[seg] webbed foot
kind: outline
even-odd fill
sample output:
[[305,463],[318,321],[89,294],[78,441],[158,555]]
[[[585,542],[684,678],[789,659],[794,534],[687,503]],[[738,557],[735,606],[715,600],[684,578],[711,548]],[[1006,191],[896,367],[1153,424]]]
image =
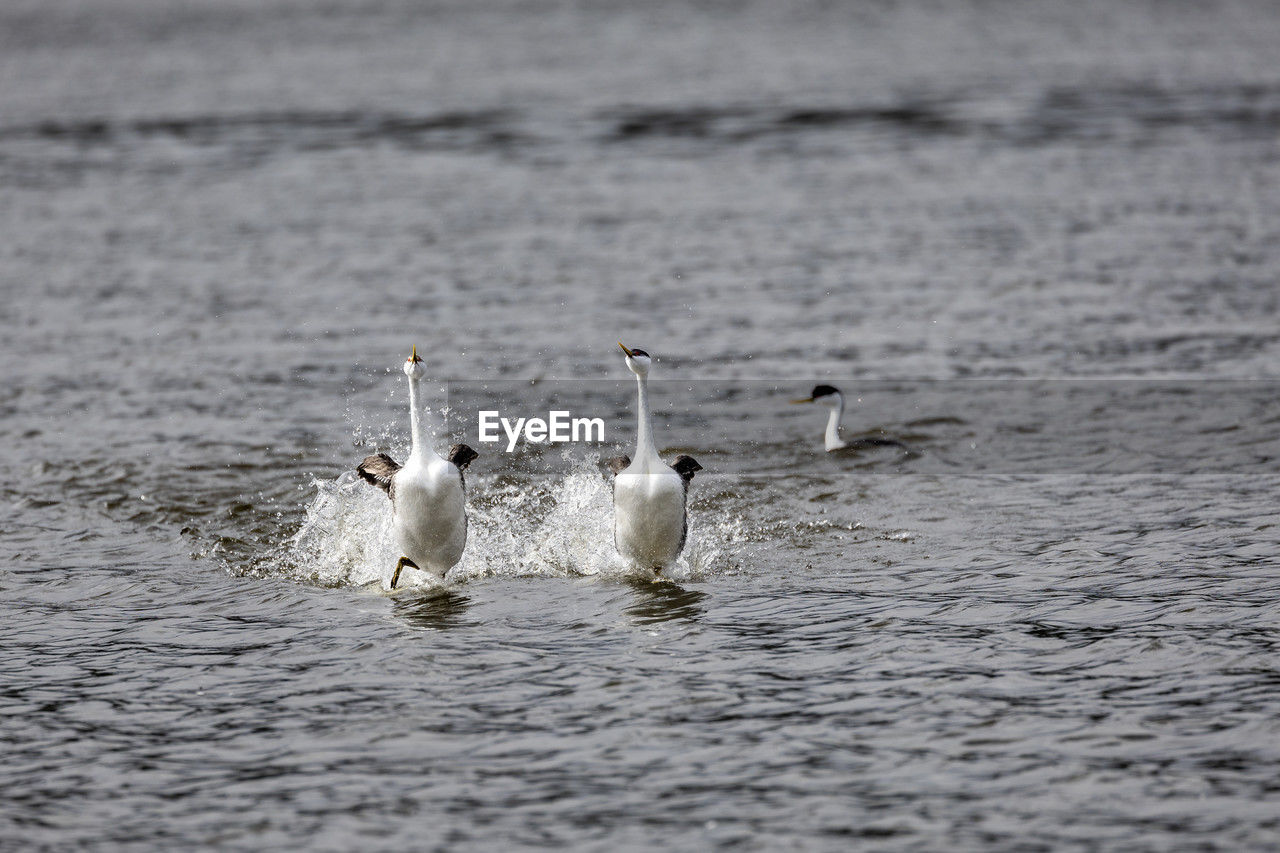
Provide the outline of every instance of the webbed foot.
[[401,556],[397,562],[391,581],[390,588],[395,589],[402,570],[406,565],[418,570],[420,567],[407,557]]

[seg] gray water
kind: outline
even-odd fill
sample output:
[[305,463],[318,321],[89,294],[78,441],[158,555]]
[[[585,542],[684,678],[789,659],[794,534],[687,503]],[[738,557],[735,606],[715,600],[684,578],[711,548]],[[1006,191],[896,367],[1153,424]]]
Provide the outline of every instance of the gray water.
[[[1273,849],[1280,846],[1280,596],[1276,374],[1280,356],[1280,12],[1272,3],[671,3],[13,0],[0,8],[0,359],[0,506],[0,847],[572,849]],[[388,592],[387,502],[349,472],[373,448],[405,453],[404,358],[411,343],[425,356],[442,443],[467,440],[483,452],[468,473],[472,541],[449,581]],[[666,583],[634,576],[611,564],[609,488],[597,459],[631,449],[635,404],[616,340],[653,352],[659,445],[703,461],[691,491],[691,544]],[[605,444],[573,451],[479,445],[463,410],[488,383],[544,412],[539,393],[570,395],[609,421]],[[847,389],[846,432],[900,438],[911,452],[822,453],[823,412],[785,403],[821,381]]]

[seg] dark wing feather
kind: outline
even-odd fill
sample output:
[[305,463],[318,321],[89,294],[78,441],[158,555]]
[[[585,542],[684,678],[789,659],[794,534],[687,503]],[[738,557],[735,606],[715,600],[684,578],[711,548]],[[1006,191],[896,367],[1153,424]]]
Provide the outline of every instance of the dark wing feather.
[[[687,495],[689,486],[696,472],[702,470],[702,466],[691,456],[684,454],[680,454],[673,459],[670,466],[681,478],[685,493],[687,505]],[[679,545],[677,551],[682,551],[687,540],[688,524],[688,514],[686,510],[683,519]]]
[[447,459],[461,470],[465,470],[472,461],[477,458],[479,454],[467,445],[459,443],[451,446]]
[[383,452],[366,457],[357,468],[357,474],[367,482],[382,489],[391,495],[394,475],[403,467]]
[[478,457],[478,453],[467,445],[459,443],[451,446],[447,459],[457,467],[465,489],[465,470],[474,459]]
[[629,466],[631,462],[630,457],[626,455],[623,455],[606,460],[604,464],[615,477]]
[[688,455],[682,454],[674,458],[669,466],[678,473],[686,485],[693,479],[696,471],[702,470],[702,466],[692,457]]

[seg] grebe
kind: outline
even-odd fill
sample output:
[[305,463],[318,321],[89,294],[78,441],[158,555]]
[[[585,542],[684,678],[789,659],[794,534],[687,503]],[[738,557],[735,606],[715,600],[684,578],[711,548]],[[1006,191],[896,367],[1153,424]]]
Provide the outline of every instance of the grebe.
[[356,469],[360,477],[387,492],[393,505],[393,529],[402,554],[393,572],[390,587],[395,588],[402,570],[406,565],[442,577],[461,560],[467,539],[464,470],[478,454],[465,444],[452,445],[447,459],[440,457],[433,449],[425,433],[419,410],[419,384],[424,372],[415,347],[405,363],[404,372],[408,378],[411,424],[411,452],[403,467],[383,452],[369,456]]
[[825,450],[829,452],[847,449],[852,450],[875,447],[893,447],[906,450],[906,445],[893,439],[871,438],[862,438],[846,441],[840,436],[840,425],[845,403],[842,393],[833,386],[824,384],[814,387],[809,397],[789,401],[794,404],[804,404],[815,403],[827,409],[829,413],[824,438]]
[[651,360],[646,351],[629,348],[618,342],[626,357],[626,365],[638,380],[638,435],[634,457],[619,457],[607,463],[614,474],[614,527],[615,547],[624,558],[635,565],[658,573],[673,564],[683,548],[687,534],[687,486],[701,466],[691,456],[679,455],[670,466],[662,461],[654,444],[647,386]]

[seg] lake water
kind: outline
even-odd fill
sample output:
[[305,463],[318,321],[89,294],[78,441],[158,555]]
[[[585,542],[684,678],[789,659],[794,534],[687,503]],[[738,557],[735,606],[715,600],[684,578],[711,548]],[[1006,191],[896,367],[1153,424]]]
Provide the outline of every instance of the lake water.
[[[0,847],[574,849],[1268,849],[1280,846],[1280,286],[1280,8],[1262,2],[1128,3],[523,2],[16,0],[0,8],[0,359],[0,507]],[[415,343],[424,358],[440,444],[467,441],[483,454],[468,470],[471,542],[447,583],[384,591],[394,559],[385,496],[352,479],[353,465],[376,448],[403,457],[408,434],[402,361]],[[658,445],[698,457],[688,549],[665,583],[634,576],[612,560],[610,488],[598,463],[634,444],[634,388],[616,341],[652,352]],[[606,422],[601,445],[517,447],[478,443],[474,412],[488,403],[516,418],[563,406]],[[823,410],[787,404],[820,382],[846,391],[845,433],[900,439],[910,451],[822,452]]]

